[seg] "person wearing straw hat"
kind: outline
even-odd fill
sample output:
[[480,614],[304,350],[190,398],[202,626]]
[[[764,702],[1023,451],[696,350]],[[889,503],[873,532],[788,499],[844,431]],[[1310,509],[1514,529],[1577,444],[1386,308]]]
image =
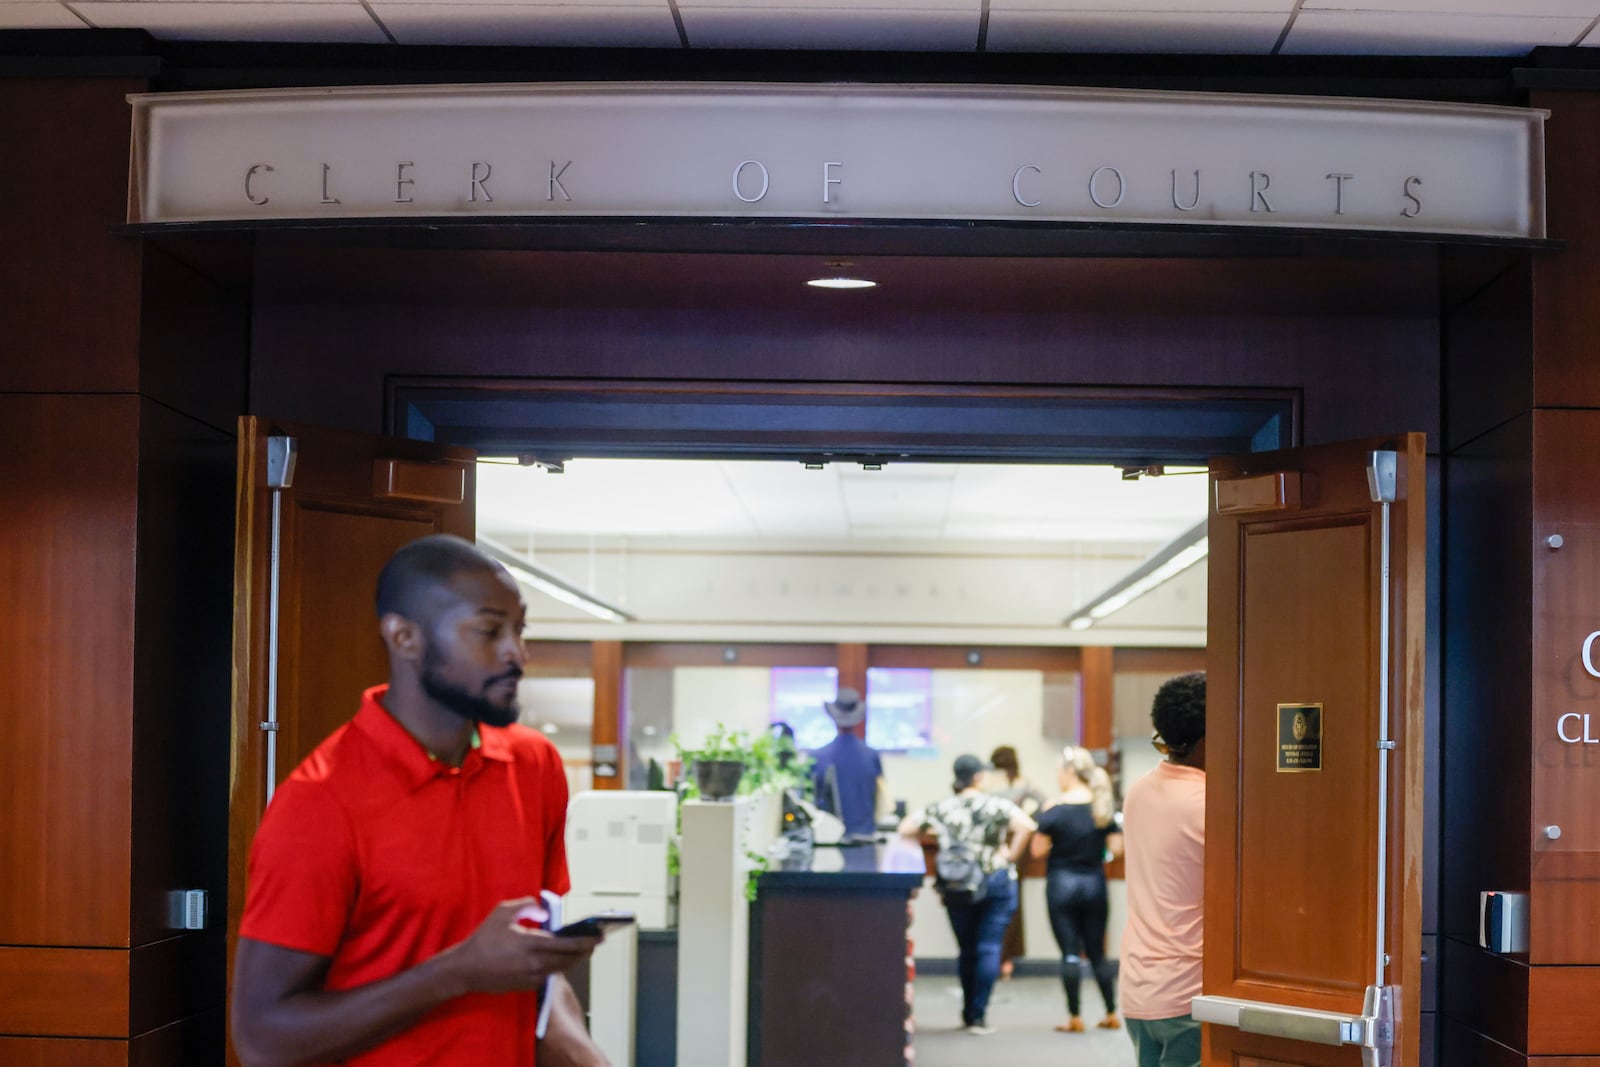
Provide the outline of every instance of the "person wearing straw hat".
[[817,806],[841,819],[847,838],[870,841],[875,835],[877,817],[885,794],[881,756],[855,732],[865,720],[865,705],[857,691],[843,686],[832,701],[824,701],[823,708],[837,727],[837,736],[832,742],[813,753],[812,779]]

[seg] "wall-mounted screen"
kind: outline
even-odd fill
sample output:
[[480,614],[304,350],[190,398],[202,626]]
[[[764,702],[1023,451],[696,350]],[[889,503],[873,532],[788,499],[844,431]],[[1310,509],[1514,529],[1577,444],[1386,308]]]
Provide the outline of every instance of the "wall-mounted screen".
[[836,696],[838,670],[830,667],[776,667],[771,670],[769,721],[773,724],[786,723],[794,730],[796,747],[802,751],[820,748],[831,742],[836,735],[837,730],[822,705]]
[[874,750],[899,752],[926,748],[931,745],[933,723],[932,670],[917,668],[870,668],[867,673],[867,742]]

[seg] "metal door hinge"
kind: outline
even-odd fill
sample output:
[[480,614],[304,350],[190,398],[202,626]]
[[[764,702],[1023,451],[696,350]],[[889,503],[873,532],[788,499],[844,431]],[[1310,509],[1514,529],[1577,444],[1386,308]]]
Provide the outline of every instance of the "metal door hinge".
[[261,731],[270,732],[278,732],[280,728],[280,723],[275,721],[263,721],[258,724]]

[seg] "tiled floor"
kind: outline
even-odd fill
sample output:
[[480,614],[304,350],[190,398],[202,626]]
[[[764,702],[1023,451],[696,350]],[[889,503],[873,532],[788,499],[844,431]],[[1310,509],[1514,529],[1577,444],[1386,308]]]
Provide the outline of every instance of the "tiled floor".
[[954,977],[925,976],[915,982],[916,1067],[971,1067],[976,1063],[1005,1063],[1043,1067],[1132,1067],[1135,1059],[1125,1031],[1100,1031],[1093,1026],[1104,1014],[1100,998],[1091,981],[1083,982],[1084,1018],[1089,1030],[1082,1034],[1058,1034],[1051,1028],[1066,1019],[1065,1002],[1059,979],[1030,977],[1018,978],[998,984],[990,1005],[989,1020],[997,1032],[984,1036],[969,1035],[960,1029],[960,988]]

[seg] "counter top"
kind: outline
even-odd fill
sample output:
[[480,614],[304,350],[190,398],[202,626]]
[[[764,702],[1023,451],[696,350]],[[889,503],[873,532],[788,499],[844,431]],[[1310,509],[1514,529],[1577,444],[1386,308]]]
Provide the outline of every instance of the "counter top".
[[759,878],[759,890],[854,891],[890,891],[905,893],[922,885],[926,869],[922,850],[916,843],[891,834],[887,839],[876,844],[848,846],[820,846],[792,850],[787,856],[773,861],[773,866]]

